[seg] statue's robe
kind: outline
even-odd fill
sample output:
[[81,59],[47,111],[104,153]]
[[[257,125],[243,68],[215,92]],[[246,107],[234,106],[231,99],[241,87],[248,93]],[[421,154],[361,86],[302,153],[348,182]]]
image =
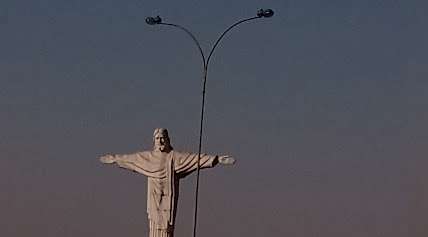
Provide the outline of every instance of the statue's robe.
[[[184,153],[171,150],[169,153],[154,151],[145,151],[127,155],[115,155],[116,162],[119,166],[142,174],[148,177],[147,202],[147,211],[150,224],[150,236],[173,236],[173,231],[179,192],[179,179],[189,174],[193,171],[197,169],[198,154]],[[209,168],[217,165],[217,156],[201,154],[200,161],[200,168]]]

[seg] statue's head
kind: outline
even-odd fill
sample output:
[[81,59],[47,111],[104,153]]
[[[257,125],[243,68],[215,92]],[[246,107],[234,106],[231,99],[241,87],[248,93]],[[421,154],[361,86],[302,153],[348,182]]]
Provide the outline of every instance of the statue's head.
[[165,152],[169,152],[173,149],[170,143],[170,139],[168,134],[168,130],[164,128],[156,128],[154,131],[153,136],[154,146],[154,150],[157,151]]

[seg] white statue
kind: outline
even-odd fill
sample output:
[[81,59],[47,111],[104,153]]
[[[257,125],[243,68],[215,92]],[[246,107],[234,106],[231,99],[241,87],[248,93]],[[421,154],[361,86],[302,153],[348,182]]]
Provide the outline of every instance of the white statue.
[[[167,129],[159,128],[154,131],[153,137],[154,143],[154,147],[153,151],[145,151],[124,155],[107,155],[100,157],[101,163],[110,164],[116,163],[119,167],[131,170],[147,176],[148,178],[147,203],[147,210],[150,227],[150,237],[173,237],[174,229],[174,224],[176,213],[179,190],[179,180],[197,169],[198,154],[185,153],[174,151],[170,143]],[[219,163],[225,165],[234,165],[235,159],[226,155],[216,156],[201,154],[200,159],[200,169],[215,167]]]

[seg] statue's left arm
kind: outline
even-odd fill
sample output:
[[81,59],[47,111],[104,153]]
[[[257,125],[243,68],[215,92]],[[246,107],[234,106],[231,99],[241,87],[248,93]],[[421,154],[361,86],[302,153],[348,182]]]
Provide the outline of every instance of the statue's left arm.
[[[197,169],[198,159],[198,154],[174,152],[174,160],[175,158],[174,166],[175,172],[179,174],[186,175]],[[220,156],[214,155],[200,154],[200,160],[199,164],[200,169],[211,168],[215,166],[219,163],[225,165],[231,165],[235,163],[235,159],[229,156],[225,155]]]

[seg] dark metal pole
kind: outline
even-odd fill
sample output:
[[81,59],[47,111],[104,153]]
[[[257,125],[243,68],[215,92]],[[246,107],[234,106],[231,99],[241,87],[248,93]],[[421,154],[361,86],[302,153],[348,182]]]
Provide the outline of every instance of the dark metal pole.
[[206,61],[204,69],[204,76],[202,92],[201,116],[200,125],[199,143],[198,152],[198,158],[197,173],[195,193],[195,201],[194,218],[193,233],[193,237],[196,237],[197,222],[198,200],[199,183],[200,169],[200,160],[202,145],[203,128],[204,114],[205,102],[206,88],[208,69],[208,67],[211,57],[217,46],[220,42],[221,40],[226,34],[228,32],[234,27],[244,22],[260,18],[262,17],[256,16],[258,17],[254,17],[242,20],[235,23],[225,30],[216,41],[213,46]]

